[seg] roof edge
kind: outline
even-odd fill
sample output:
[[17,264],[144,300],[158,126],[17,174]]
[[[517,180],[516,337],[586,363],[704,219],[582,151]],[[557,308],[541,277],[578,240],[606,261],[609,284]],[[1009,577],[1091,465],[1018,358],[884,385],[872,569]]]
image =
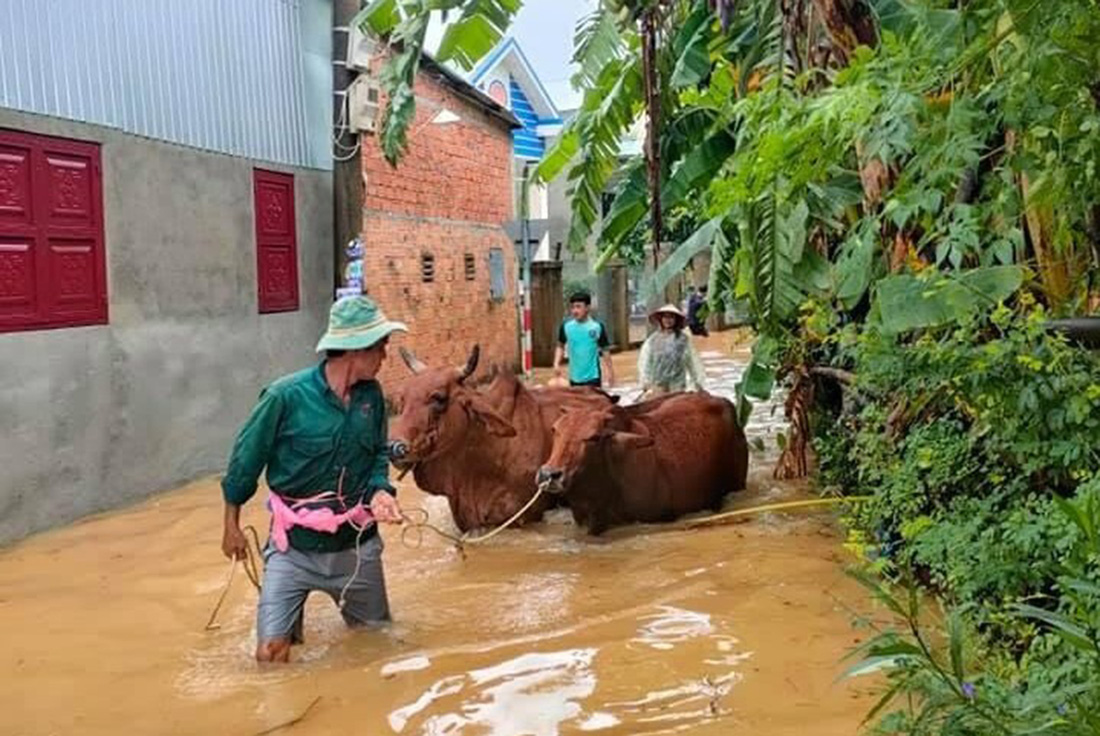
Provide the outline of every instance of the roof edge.
[[512,112],[475,87],[472,83],[436,60],[428,52],[421,52],[421,69],[430,75],[453,92],[478,108],[506,123],[510,129],[523,128],[522,124]]
[[527,57],[521,46],[514,36],[507,36],[476,66],[469,76],[469,81],[476,86],[488,73],[502,62],[511,52],[515,53],[519,63],[530,78],[545,107],[551,111],[553,117],[560,117],[560,113],[554,100],[543,84],[541,79]]

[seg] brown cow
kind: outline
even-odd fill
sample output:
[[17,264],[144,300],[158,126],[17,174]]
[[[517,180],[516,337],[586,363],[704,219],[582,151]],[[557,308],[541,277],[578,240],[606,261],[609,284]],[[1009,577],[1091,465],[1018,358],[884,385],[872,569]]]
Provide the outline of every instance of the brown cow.
[[[465,384],[478,364],[479,348],[474,346],[465,368],[427,367],[406,350],[400,352],[413,374],[394,398],[398,414],[391,428],[391,461],[400,470],[412,468],[417,485],[426,492],[447,497],[455,523],[462,531],[503,523],[521,509],[536,492],[536,472],[550,453],[553,423],[569,408],[601,408],[611,406],[614,399],[596,389],[542,389],[531,392],[511,373],[499,374],[482,390]],[[547,509],[560,503],[558,499],[544,495],[517,523],[537,521]]]
[[569,411],[554,426],[554,440],[550,457],[538,474],[538,482],[547,484],[549,491],[564,495],[578,525],[586,526],[590,534],[599,535],[609,527],[634,522],[660,522],[705,509],[720,510],[725,494],[745,487],[748,464],[748,449],[745,436],[737,421],[734,405],[728,400],[703,393],[686,393],[667,396],[633,406]]

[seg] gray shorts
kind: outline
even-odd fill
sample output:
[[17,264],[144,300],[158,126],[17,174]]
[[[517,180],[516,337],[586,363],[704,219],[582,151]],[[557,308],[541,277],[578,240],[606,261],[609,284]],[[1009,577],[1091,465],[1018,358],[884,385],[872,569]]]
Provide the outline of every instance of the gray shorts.
[[[294,643],[301,643],[304,602],[311,591],[322,591],[338,602],[341,591],[355,571],[356,548],[332,553],[306,552],[290,548],[284,553],[279,553],[269,541],[264,551],[265,564],[257,615],[257,637],[259,641],[290,637]],[[390,620],[381,556],[383,545],[380,535],[376,534],[361,543],[359,550],[360,566],[358,574],[346,593],[345,604],[341,614],[348,625],[353,627],[382,624]]]

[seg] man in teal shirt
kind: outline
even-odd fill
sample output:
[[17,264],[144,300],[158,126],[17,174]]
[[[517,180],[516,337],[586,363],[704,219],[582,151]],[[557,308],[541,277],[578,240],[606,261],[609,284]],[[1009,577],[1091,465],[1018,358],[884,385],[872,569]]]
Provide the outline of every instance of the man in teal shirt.
[[390,334],[406,329],[401,323],[389,322],[369,297],[345,297],[332,306],[328,329],[316,348],[326,356],[319,365],[282,378],[265,388],[250,416],[238,434],[222,485],[225,504],[223,552],[238,560],[246,554],[246,542],[239,523],[240,508],[255,494],[259,476],[265,469],[273,518],[270,538],[264,552],[265,566],[257,618],[257,661],[288,661],[291,644],[300,642],[304,601],[312,590],[324,591],[336,600],[349,627],[388,621],[389,613],[381,562],[381,543],[374,521],[399,523],[402,515],[388,477],[387,414],[381,389],[375,378],[384,359]]
[[570,313],[573,318],[563,323],[559,331],[559,345],[555,353],[554,364],[555,376],[561,377],[561,362],[567,354],[569,362],[569,381],[572,386],[589,386],[601,388],[606,374],[608,388],[614,385],[613,367],[609,351],[610,344],[605,326],[590,315],[591,297],[587,293],[579,292],[570,296]]

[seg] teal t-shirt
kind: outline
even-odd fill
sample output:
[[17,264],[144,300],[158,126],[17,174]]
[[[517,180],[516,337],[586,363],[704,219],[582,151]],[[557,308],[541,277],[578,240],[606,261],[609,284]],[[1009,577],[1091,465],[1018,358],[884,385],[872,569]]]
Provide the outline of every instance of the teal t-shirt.
[[590,317],[582,322],[571,319],[562,324],[559,333],[559,343],[566,347],[569,360],[569,378],[572,383],[593,383],[601,380],[600,355],[609,345],[606,328],[597,320]]

